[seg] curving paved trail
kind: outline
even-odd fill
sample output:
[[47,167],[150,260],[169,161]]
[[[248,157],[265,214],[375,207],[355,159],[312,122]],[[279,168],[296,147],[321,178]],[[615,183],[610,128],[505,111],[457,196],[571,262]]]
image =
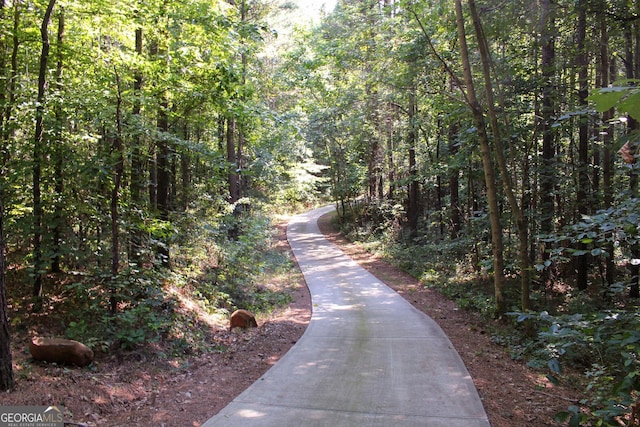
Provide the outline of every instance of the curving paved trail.
[[313,312],[310,324],[302,337],[281,360],[225,408],[205,423],[203,427],[231,426],[236,427],[254,426],[295,427],[321,426],[438,427],[468,427],[489,426],[486,414],[470,376],[458,354],[438,325],[361,267],[323,237],[317,226],[317,219],[334,208],[326,207],[296,217],[290,222],[287,230],[288,238],[312,295]]

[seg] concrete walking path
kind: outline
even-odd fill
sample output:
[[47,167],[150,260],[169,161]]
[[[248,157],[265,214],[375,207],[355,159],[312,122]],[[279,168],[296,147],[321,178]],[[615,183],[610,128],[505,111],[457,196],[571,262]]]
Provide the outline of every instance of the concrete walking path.
[[277,364],[215,416],[207,421],[202,427],[234,426],[289,427],[325,426],[434,427],[488,427],[489,423],[482,404],[468,372],[449,340],[437,324],[361,267],[323,237],[317,226],[317,219],[334,208],[326,207],[295,217],[289,224],[287,231],[288,239],[311,292],[313,310],[310,324],[302,337]]

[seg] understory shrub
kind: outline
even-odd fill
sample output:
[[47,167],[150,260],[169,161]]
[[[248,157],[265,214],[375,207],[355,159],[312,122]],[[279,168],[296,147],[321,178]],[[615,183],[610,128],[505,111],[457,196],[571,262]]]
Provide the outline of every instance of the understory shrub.
[[207,221],[199,220],[194,216],[185,216],[175,220],[176,229],[181,229],[181,235],[173,241],[171,256],[173,267],[171,271],[158,266],[132,267],[121,271],[117,277],[111,277],[110,272],[100,271],[78,273],[64,289],[64,309],[59,312],[62,317],[67,337],[82,341],[94,349],[105,351],[118,347],[126,350],[138,347],[142,344],[156,343],[173,354],[193,351],[207,346],[202,339],[210,326],[201,322],[198,311],[184,306],[183,301],[190,300],[190,306],[209,314],[227,314],[239,307],[256,312],[264,312],[288,303],[291,298],[288,293],[269,285],[268,278],[274,274],[280,274],[293,268],[293,263],[286,254],[276,250],[272,242],[273,226],[269,218],[258,210],[238,215],[231,208],[227,215],[222,215]]
[[640,314],[636,311],[625,311],[617,310],[586,314],[566,314],[553,316],[546,312],[534,313],[512,313],[519,322],[532,322],[538,327],[539,333],[524,345],[523,354],[528,357],[530,366],[538,368],[546,366],[549,370],[549,379],[555,383],[561,378],[563,369],[568,367],[584,372],[588,398],[581,402],[589,411],[582,411],[576,406],[569,407],[567,411],[557,415],[559,420],[569,420],[570,424],[577,426],[589,422],[593,425],[612,426],[620,426],[620,419],[628,418],[638,403],[640,384]]

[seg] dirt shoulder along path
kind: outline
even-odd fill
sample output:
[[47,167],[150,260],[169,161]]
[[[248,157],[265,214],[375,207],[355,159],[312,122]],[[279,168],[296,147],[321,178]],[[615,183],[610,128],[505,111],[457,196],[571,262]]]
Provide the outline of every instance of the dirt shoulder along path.
[[[48,405],[52,402],[61,403],[71,415],[70,420],[92,426],[161,426],[170,427],[199,426],[219,411],[277,362],[302,335],[310,319],[311,300],[302,276],[298,274],[292,304],[274,312],[266,318],[258,318],[259,327],[242,333],[229,333],[225,324],[214,335],[214,340],[229,348],[225,352],[213,353],[188,358],[178,365],[170,361],[148,360],[139,353],[130,353],[98,361],[94,370],[75,369],[25,362],[26,338],[13,340],[16,365],[23,367],[17,374],[17,389],[10,394],[0,395],[0,405]],[[418,281],[345,239],[333,227],[328,215],[320,220],[320,227],[326,237],[371,272],[436,321],[447,334],[471,373],[493,427],[554,426],[553,415],[579,400],[579,396],[572,388],[550,385],[543,374],[534,372],[522,363],[511,359],[505,349],[492,342],[481,320],[472,314],[462,310],[435,291],[421,286]],[[286,223],[278,225],[278,244],[281,250],[290,251],[286,239]]]

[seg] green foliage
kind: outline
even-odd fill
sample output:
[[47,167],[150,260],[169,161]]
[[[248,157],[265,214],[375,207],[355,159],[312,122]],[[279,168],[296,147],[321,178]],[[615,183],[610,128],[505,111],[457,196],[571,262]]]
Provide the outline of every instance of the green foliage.
[[602,112],[615,108],[621,113],[625,113],[636,120],[640,120],[640,90],[637,86],[639,80],[628,79],[615,82],[612,86],[604,88],[600,88],[592,92],[589,99],[595,103],[597,111]]
[[[65,332],[68,337],[80,340],[95,348],[106,351],[115,345],[127,349],[135,348],[139,344],[158,341],[165,334],[172,324],[176,301],[163,290],[162,277],[155,269],[141,270],[132,269],[115,278],[105,275],[101,277],[85,275],[82,279],[66,286],[67,298],[64,304],[70,318]],[[116,298],[118,312],[113,313],[110,308],[110,298]],[[97,277],[99,284],[95,284]]]
[[578,426],[591,419],[597,425],[618,426],[618,417],[629,414],[637,400],[637,392],[640,387],[640,314],[635,311],[609,311],[590,314],[579,314],[551,316],[547,312],[535,313],[511,313],[520,322],[532,322],[537,325],[539,332],[537,336],[527,343],[525,352],[532,367],[548,367],[550,381],[557,382],[562,375],[562,366],[585,371],[586,390],[590,397],[583,402],[590,409],[589,413],[584,413],[574,406],[557,416],[559,420],[569,420],[570,424]]
[[216,306],[230,312],[238,308],[243,308],[258,312],[267,310],[287,302],[289,297],[283,294],[275,293],[266,286],[258,281],[266,272],[283,264],[291,266],[287,260],[278,255],[270,249],[271,235],[272,231],[269,219],[265,217],[250,216],[239,218],[232,215],[225,218],[222,230],[239,228],[238,238],[229,238],[228,233],[217,232],[212,235],[219,249],[217,254],[218,262],[217,266],[209,275],[209,281],[198,289],[204,297],[213,301],[217,301]]
[[[257,312],[266,312],[289,303],[292,298],[286,289],[282,291],[269,285],[269,277],[289,274],[293,264],[289,258],[272,246],[272,224],[268,218],[259,214],[258,207],[254,205],[255,212],[238,217],[232,213],[219,217],[219,222],[213,223],[186,216],[171,226],[190,231],[174,242],[173,256],[175,264],[173,272],[155,268],[130,268],[114,278],[109,273],[78,274],[74,281],[65,286],[63,305],[59,312],[64,314],[67,336],[84,342],[92,348],[107,352],[116,347],[126,350],[156,345],[170,354],[179,354],[209,349],[205,339],[209,325],[203,323],[197,311],[185,307],[182,301],[187,299],[207,313],[228,313],[240,307]],[[238,228],[238,238],[230,238],[228,231]],[[118,311],[111,312],[111,302],[114,297]]]
[[[541,241],[551,243],[550,255],[544,264],[535,265],[539,272],[551,266],[553,262],[562,263],[570,261],[572,257],[588,255],[595,257],[614,257],[618,263],[640,264],[640,259],[637,259],[637,249],[640,244],[640,199],[634,198],[624,198],[613,206],[607,209],[600,210],[592,215],[583,215],[582,220],[564,228],[561,233],[541,237]],[[613,247],[615,253],[610,253]]]
[[425,236],[416,241],[402,239],[401,219],[404,214],[402,206],[382,202],[380,203],[359,203],[343,213],[341,223],[343,231],[352,240],[360,242],[371,251],[381,254],[390,262],[420,280],[423,285],[434,288],[457,303],[460,308],[480,313],[488,319],[492,317],[495,305],[491,288],[486,276],[475,274],[474,255],[467,252],[470,241],[468,236],[449,241],[439,239],[431,241]]
[[[235,5],[211,1],[129,3],[100,1],[91,3],[68,2],[57,4],[49,28],[51,47],[47,73],[47,90],[42,103],[35,103],[42,8],[15,2],[3,9],[2,26],[0,131],[3,181],[0,190],[5,211],[6,250],[12,268],[36,276],[51,273],[54,260],[59,264],[43,299],[60,309],[48,313],[63,330],[50,331],[78,339],[101,351],[138,348],[143,344],[169,347],[170,354],[206,347],[205,330],[198,310],[219,314],[239,306],[261,312],[286,303],[290,297],[265,283],[271,272],[291,269],[291,260],[270,248],[271,224],[260,212],[237,215],[227,201],[229,193],[225,126],[232,118],[237,124],[233,136],[242,165],[234,165],[242,175],[242,191],[254,199],[291,205],[313,203],[321,174],[303,135],[304,114],[276,109],[272,103],[272,79],[258,55],[269,32],[262,20],[265,10],[260,3],[248,2],[244,11]],[[41,174],[42,230],[33,230],[33,121],[37,107],[44,112]],[[168,188],[171,205],[167,213],[156,210],[158,160],[162,146],[167,148],[170,166]],[[34,231],[42,235],[42,262],[34,268],[32,249]],[[120,155],[124,156],[123,182],[117,182],[116,171]],[[65,33],[56,38],[56,19],[65,17]],[[171,270],[165,269],[156,255],[171,254]],[[158,129],[161,115],[166,114],[169,126]],[[192,302],[197,309],[186,309],[183,298]],[[22,287],[26,279],[12,284],[12,288]]]

